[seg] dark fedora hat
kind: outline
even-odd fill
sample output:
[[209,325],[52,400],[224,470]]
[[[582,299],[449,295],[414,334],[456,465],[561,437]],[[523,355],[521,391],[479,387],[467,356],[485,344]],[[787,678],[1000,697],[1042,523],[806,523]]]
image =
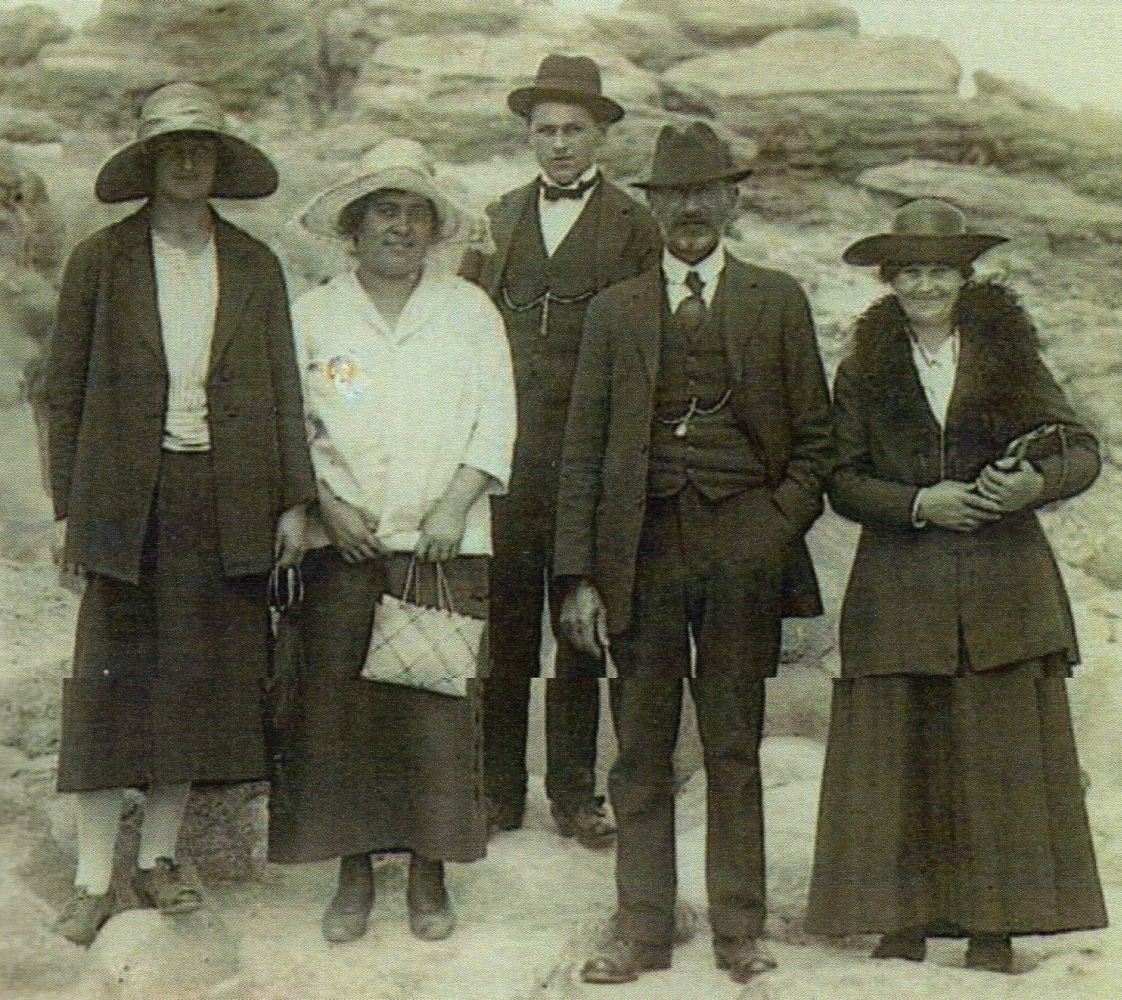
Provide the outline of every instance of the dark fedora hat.
[[698,121],[681,128],[674,125],[665,125],[657,137],[651,176],[647,181],[633,182],[635,187],[646,189],[693,187],[718,181],[737,182],[752,173],[754,167],[736,164],[727,143],[722,142],[710,126],[703,122]]
[[624,109],[620,104],[602,95],[601,74],[596,63],[589,57],[552,54],[545,57],[540,64],[533,85],[517,88],[508,95],[508,105],[515,114],[528,120],[535,105],[540,102],[551,101],[578,105],[586,108],[597,122],[606,125],[619,121],[624,116]]
[[893,218],[892,232],[879,234],[859,240],[846,249],[842,259],[849,264],[864,266],[887,264],[937,264],[958,265],[971,262],[983,253],[1007,241],[1005,237],[967,232],[965,216],[956,206],[937,198],[921,198],[909,202],[899,208]]

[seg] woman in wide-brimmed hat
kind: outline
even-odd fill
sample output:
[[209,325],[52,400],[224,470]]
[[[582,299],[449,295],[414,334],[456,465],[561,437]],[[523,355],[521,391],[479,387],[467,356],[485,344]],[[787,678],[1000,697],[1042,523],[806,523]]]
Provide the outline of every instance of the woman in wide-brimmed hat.
[[489,496],[508,488],[516,420],[513,374],[502,318],[483,291],[429,261],[429,251],[467,225],[463,212],[437,181],[432,163],[418,142],[388,138],[364,156],[355,174],[318,196],[300,218],[307,229],[347,241],[356,266],[307,293],[295,305],[294,316],[319,504],[305,570],[304,635],[309,675],[301,687],[300,730],[292,734],[295,751],[278,769],[271,800],[270,858],[287,863],[341,857],[338,888],[323,917],[322,932],[329,941],[350,941],[364,934],[374,900],[371,852],[410,852],[407,898],[410,928],[430,941],[451,934],[455,920],[444,882],[443,861],[470,862],[484,855],[487,823],[482,784],[477,690],[471,681],[466,698],[359,679],[370,641],[375,608],[386,591],[400,595],[414,559],[421,602],[436,603],[434,570],[423,563],[442,563],[456,610],[486,620],[491,537]]
[[859,240],[844,255],[849,264],[878,267],[893,293],[870,307],[857,322],[851,353],[837,369],[834,408],[836,466],[828,492],[837,512],[863,525],[841,617],[841,677],[835,686],[806,929],[829,935],[881,933],[874,957],[922,960],[927,936],[967,936],[966,966],[1008,972],[1013,968],[1012,936],[1101,927],[1107,922],[1083,800],[1065,683],[1079,657],[1070,610],[1059,572],[1034,510],[1088,488],[1100,469],[1096,440],[1078,420],[1040,358],[1034,327],[1012,294],[999,283],[972,281],[974,258],[1003,242],[1000,237],[968,233],[962,212],[944,201],[922,198],[899,209],[891,232]]
[[88,578],[78,618],[73,676],[65,684],[58,789],[77,793],[79,858],[75,892],[57,923],[62,935],[88,945],[115,907],[109,880],[125,787],[144,787],[147,795],[134,888],[141,899],[170,914],[200,906],[199,883],[176,859],[176,840],[192,782],[242,782],[268,777],[260,711],[260,680],[267,675],[266,578],[275,562],[292,566],[302,557],[304,506],[315,497],[284,281],[277,259],[264,245],[223,220],[210,208],[210,197],[257,198],[274,192],[278,176],[266,156],[228,131],[221,108],[205,88],[183,83],[164,86],[143,103],[137,139],[112,157],[97,175],[96,195],[107,204],[145,198],[140,211],[84,240],[73,252],[63,278],[49,360],[50,468],[55,514],[66,523],[65,558]]

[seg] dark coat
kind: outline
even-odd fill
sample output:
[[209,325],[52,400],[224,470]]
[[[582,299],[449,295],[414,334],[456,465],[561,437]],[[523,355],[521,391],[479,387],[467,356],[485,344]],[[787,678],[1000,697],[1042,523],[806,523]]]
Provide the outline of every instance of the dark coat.
[[[56,518],[67,518],[67,558],[89,570],[127,582],[138,583],[143,543],[157,481],[167,400],[167,370],[160,329],[150,231],[148,207],[92,236],[75,248],[65,270],[52,339],[49,381],[51,484]],[[281,511],[315,498],[284,278],[277,258],[260,242],[218,217],[216,222],[219,298],[207,389],[222,567],[227,577],[267,572],[272,565],[275,523]]]
[[1069,605],[1054,558],[1033,510],[1021,511],[969,534],[912,525],[912,509],[917,490],[945,478],[970,482],[1015,438],[1045,423],[1062,423],[1066,429],[1062,451],[1033,460],[1046,481],[1039,505],[1082,492],[1099,474],[1097,441],[1079,422],[1039,356],[1034,327],[1009,292],[997,285],[966,285],[959,297],[958,312],[961,346],[957,379],[943,432],[930,411],[912,359],[905,317],[894,295],[875,304],[858,321],[852,354],[838,367],[834,397],[834,428],[837,456],[829,494],[836,511],[864,526],[840,621],[842,666],[845,678],[900,673],[954,675],[960,667],[960,635],[973,670],[985,669],[1060,652],[1073,664],[1079,658]]
[[[636,275],[657,263],[661,250],[661,237],[656,223],[647,208],[613,184],[602,181],[596,202],[599,217],[595,220],[596,242],[589,250],[594,256],[595,290],[600,290]],[[539,190],[536,181],[508,192],[487,208],[495,254],[485,256],[471,253],[466,257],[460,273],[483,287],[494,300],[499,303],[503,278],[515,230]]]
[[[589,307],[564,440],[555,544],[555,574],[588,578],[596,585],[607,607],[609,627],[614,634],[626,629],[630,620],[637,551],[645,512],[649,447],[660,352],[664,290],[659,267],[601,293]],[[817,582],[802,536],[823,510],[822,483],[830,457],[829,399],[809,307],[801,288],[790,276],[740,262],[729,256],[718,293],[724,306],[725,349],[732,388],[730,405],[764,461],[773,499],[791,528],[791,561],[785,576],[785,614],[807,616],[821,613]]]

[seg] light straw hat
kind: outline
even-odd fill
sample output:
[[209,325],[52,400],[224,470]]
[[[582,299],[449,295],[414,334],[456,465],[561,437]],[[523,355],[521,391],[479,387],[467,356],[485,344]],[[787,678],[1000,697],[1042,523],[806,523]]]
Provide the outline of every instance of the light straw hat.
[[214,182],[210,193],[213,197],[243,199],[264,197],[273,193],[278,187],[278,173],[266,154],[228,131],[225,114],[210,91],[194,83],[171,83],[153,92],[142,104],[136,140],[114,154],[99,170],[95,186],[96,197],[106,204],[149,197],[152,192],[152,162],[146,145],[157,137],[182,133],[213,135],[219,143]]
[[320,235],[339,236],[338,219],[344,208],[378,190],[398,190],[420,195],[433,203],[438,221],[438,239],[443,240],[453,237],[465,221],[466,214],[454,201],[437,179],[434,164],[421,144],[411,139],[391,137],[379,143],[364,154],[352,175],[333,185],[319,195],[300,213],[299,220],[305,228]]
[[937,198],[924,198],[911,201],[900,207],[894,215],[892,231],[864,238],[849,246],[842,256],[846,263],[861,266],[888,264],[942,264],[953,266],[970,263],[980,255],[1007,240],[1000,236],[967,232],[965,215],[954,205]]

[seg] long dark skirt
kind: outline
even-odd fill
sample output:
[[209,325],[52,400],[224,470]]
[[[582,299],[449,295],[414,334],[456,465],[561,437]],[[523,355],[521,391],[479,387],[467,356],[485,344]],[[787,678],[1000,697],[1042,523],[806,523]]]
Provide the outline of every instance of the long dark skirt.
[[1037,934],[1103,927],[1107,921],[1086,813],[1065,686],[1066,664],[1056,657],[958,677],[889,676],[835,681],[807,923],[809,932],[832,935],[881,933],[925,926],[931,936],[959,936],[971,933]]
[[257,780],[268,776],[261,717],[261,679],[267,675],[267,614],[265,581],[263,577],[224,578],[221,570],[210,455],[164,453],[146,541],[139,586],[92,573],[79,608],[73,675],[64,682],[58,790],[69,792],[191,781],[222,782]]
[[[281,862],[302,862],[366,852],[412,850],[428,858],[468,862],[484,856],[486,840],[486,813],[482,782],[482,745],[477,686],[471,683],[467,698],[458,698],[395,685],[366,681],[359,677],[369,643],[375,607],[386,590],[401,595],[409,555],[396,555],[354,565],[347,564],[334,548],[310,552],[304,563],[306,593],[303,614],[307,674],[301,681],[293,728],[283,741],[288,750],[275,767],[270,805],[269,858]],[[487,558],[462,556],[445,565],[457,611],[487,620]],[[434,570],[422,566],[420,600],[432,603]]]

